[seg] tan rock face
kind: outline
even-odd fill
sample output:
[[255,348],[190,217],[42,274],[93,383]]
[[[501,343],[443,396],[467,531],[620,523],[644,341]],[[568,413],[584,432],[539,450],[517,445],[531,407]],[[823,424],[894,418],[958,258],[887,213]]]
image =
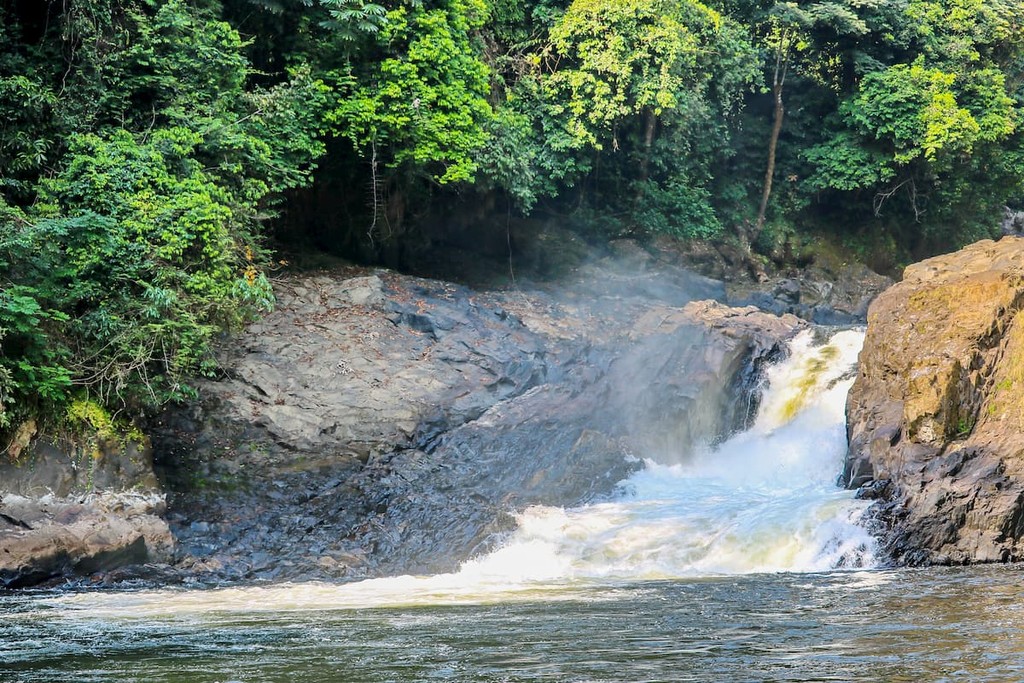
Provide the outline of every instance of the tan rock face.
[[847,407],[850,450],[844,475],[851,488],[867,484],[884,498],[877,509],[884,526],[884,538],[895,559],[913,564],[1006,561],[1024,559],[1024,367],[1024,238],[1004,238],[998,242],[982,241],[953,254],[933,258],[907,268],[903,281],[878,297],[869,310],[868,327],[858,378],[850,393]]

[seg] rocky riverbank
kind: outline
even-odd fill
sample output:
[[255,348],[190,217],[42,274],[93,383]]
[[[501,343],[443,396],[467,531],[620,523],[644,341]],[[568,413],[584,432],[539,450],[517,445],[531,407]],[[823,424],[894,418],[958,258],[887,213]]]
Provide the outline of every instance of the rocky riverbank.
[[756,408],[760,367],[780,354],[784,341],[808,323],[853,321],[887,280],[850,268],[830,283],[817,282],[826,275],[778,279],[757,290],[702,277],[674,265],[678,255],[624,241],[612,245],[614,256],[594,260],[585,251],[544,267],[562,273],[556,280],[522,278],[518,286],[478,289],[381,270],[341,267],[284,277],[274,284],[279,306],[272,314],[224,343],[221,378],[199,384],[201,399],[151,420],[145,443],[45,446],[38,439],[0,473],[0,579],[11,587],[89,574],[99,581],[130,579],[229,581],[314,578],[350,579],[394,573],[446,571],[498,542],[515,524],[515,514],[531,504],[572,506],[609,496],[644,456],[672,463],[744,425]]
[[68,577],[102,573],[127,565],[163,564],[171,561],[174,542],[164,516],[166,504],[153,470],[152,455],[148,442],[84,440],[69,437],[57,439],[25,438],[24,446],[17,449],[18,458],[0,460],[0,587],[29,586]]
[[801,320],[703,302],[683,303],[713,284],[695,278],[674,290],[674,306],[651,300],[640,277],[612,291],[613,276],[555,297],[536,291],[475,292],[455,285],[382,272],[354,271],[288,279],[279,283],[280,309],[241,335],[225,360],[231,376],[202,386],[203,401],[167,416],[153,435],[160,470],[169,490],[169,519],[179,544],[177,566],[214,579],[355,578],[385,574],[447,571],[494,544],[514,526],[514,513],[532,504],[573,506],[608,495],[638,464],[635,455],[682,459],[697,445],[741,426],[756,403],[754,387],[759,365],[778,354],[782,342],[805,325]]
[[877,529],[891,558],[906,564],[1024,561],[1024,308],[1024,238],[1006,237],[997,242],[982,241],[953,254],[933,258],[906,268],[903,281],[877,298],[869,310],[867,339],[861,355],[859,374],[848,398],[849,453],[844,475],[847,486],[861,487],[861,495],[879,499],[874,508]]

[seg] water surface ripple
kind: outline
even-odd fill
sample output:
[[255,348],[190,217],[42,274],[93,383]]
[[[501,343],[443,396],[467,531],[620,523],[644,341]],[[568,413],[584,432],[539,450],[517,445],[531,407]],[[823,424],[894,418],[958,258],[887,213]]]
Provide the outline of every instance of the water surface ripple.
[[458,681],[702,681],[878,681],[1024,681],[1024,608],[1018,568],[993,567],[805,574],[768,574],[581,587],[560,594],[561,600],[529,599],[484,604],[348,609],[185,612],[160,616],[89,616],[87,611],[68,608],[66,601],[44,593],[0,595],[0,682],[26,682],[281,683],[293,681],[353,682]]

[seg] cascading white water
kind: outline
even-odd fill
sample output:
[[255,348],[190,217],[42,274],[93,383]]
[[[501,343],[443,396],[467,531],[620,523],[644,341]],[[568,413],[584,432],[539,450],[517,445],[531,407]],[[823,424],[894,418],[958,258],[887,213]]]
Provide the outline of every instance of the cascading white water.
[[342,585],[302,584],[209,591],[152,591],[124,594],[83,594],[56,599],[64,606],[87,608],[91,614],[113,613],[143,616],[163,613],[356,608],[360,607],[493,602],[520,599],[566,599],[574,589],[648,580],[769,572],[823,571],[839,567],[870,567],[874,562],[872,537],[856,523],[866,505],[834,484],[845,453],[844,403],[864,334],[843,330],[823,345],[815,346],[810,331],[794,339],[789,358],[768,371],[767,387],[755,425],[714,448],[700,451],[686,464],[669,466],[652,463],[622,484],[622,493],[613,501],[571,509],[533,507],[519,515],[519,528],[499,551],[468,562],[456,573],[427,577],[395,577]]
[[506,576],[517,581],[570,581],[654,579],[760,572],[819,571],[839,567],[865,567],[874,564],[872,538],[857,522],[866,505],[835,485],[846,450],[844,408],[863,334],[846,330],[833,336],[826,345],[814,346],[810,331],[794,339],[789,359],[769,370],[767,390],[754,426],[713,449],[700,452],[688,464],[668,466],[652,463],[624,483],[624,494],[615,501],[567,510],[545,507],[528,508],[519,518],[520,527],[507,546],[490,556],[467,564],[461,573],[496,579]]

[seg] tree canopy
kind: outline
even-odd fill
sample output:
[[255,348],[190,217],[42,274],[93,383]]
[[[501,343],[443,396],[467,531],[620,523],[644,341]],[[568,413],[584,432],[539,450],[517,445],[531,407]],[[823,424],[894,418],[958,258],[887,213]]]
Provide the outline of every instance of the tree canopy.
[[[216,337],[273,305],[268,275],[276,263],[266,236],[293,207],[310,204],[340,244],[357,244],[370,257],[413,235],[427,216],[500,203],[507,213],[570,216],[595,238],[671,234],[680,238],[732,240],[757,252],[783,236],[825,230],[851,245],[885,244],[897,260],[950,249],[993,232],[1005,207],[1024,198],[1024,4],[1014,0],[177,0],[0,0],[0,431],[34,415],[56,420],[82,395],[128,417],[189,393],[188,378],[215,370],[209,350]],[[478,231],[503,229],[482,220]]]

